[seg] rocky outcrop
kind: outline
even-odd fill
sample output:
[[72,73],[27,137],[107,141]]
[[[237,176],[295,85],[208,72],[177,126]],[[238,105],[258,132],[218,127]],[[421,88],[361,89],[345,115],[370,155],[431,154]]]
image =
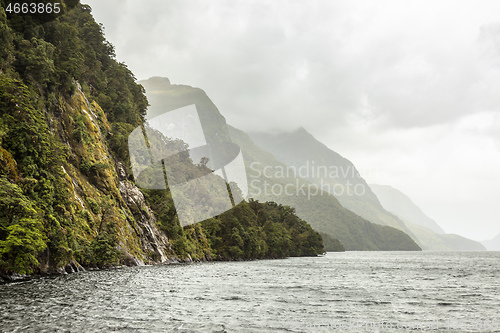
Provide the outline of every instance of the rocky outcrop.
[[69,274],[78,272],[85,271],[84,267],[74,260],[71,261],[71,262],[64,267],[64,271]]
[[146,204],[143,193],[132,182],[125,180],[119,182],[119,190],[125,202],[131,211],[136,213],[134,217],[137,226],[136,231],[140,239],[142,250],[149,255],[151,261],[164,263],[169,261],[168,253],[172,253],[171,245],[165,234],[156,228],[156,219],[153,212]]

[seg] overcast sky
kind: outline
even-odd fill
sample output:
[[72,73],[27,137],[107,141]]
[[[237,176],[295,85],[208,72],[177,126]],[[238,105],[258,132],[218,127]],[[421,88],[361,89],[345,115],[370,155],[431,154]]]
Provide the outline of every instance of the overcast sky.
[[104,25],[106,38],[115,46],[118,60],[126,63],[139,80],[155,76],[166,76],[175,84],[186,84],[204,89],[231,125],[246,131],[289,131],[302,126],[325,144],[353,162],[368,182],[394,186],[408,195],[448,233],[456,233],[477,240],[489,239],[500,231],[500,1],[326,1],[273,1],[109,0],[81,1],[92,6],[95,19]]

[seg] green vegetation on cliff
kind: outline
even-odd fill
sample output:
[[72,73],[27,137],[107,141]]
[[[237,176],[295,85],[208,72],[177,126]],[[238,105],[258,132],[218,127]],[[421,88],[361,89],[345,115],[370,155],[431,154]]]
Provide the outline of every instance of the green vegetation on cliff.
[[[112,46],[104,40],[101,27],[93,20],[89,7],[80,5],[59,18],[43,25],[38,24],[27,15],[18,17],[12,22],[7,19],[4,9],[6,3],[2,1],[0,11],[0,37],[2,44],[0,55],[0,178],[1,183],[0,202],[3,212],[0,216],[0,266],[2,270],[28,273],[34,270],[54,271],[74,260],[87,265],[106,265],[118,262],[119,229],[127,229],[122,216],[127,213],[120,201],[120,194],[113,170],[115,166],[114,158],[123,159],[125,153],[120,149],[109,150],[107,140],[113,137],[108,117],[116,128],[122,123],[139,124],[148,105],[143,91],[127,68],[115,60]],[[122,242],[134,256],[141,253],[139,243],[128,231],[127,240]],[[97,103],[106,106],[106,114]],[[87,97],[96,102],[88,102]]]
[[152,203],[151,207],[158,213],[158,222],[160,229],[166,233],[172,243],[176,254],[181,255],[190,254],[193,259],[211,258],[215,260],[271,258],[280,258],[294,256],[314,256],[325,252],[321,236],[296,215],[293,208],[271,202],[261,203],[257,201],[242,202],[232,209],[218,216],[204,221],[200,223],[181,228],[176,218],[173,202],[168,191],[156,190],[145,190],[148,201]]
[[0,273],[16,272],[20,273],[68,271],[79,269],[80,265],[101,267],[123,263],[127,264],[150,263],[189,258],[251,258],[317,254],[323,252],[321,237],[295,216],[291,208],[251,202],[242,204],[234,210],[216,218],[184,228],[179,225],[169,192],[140,191],[131,180],[127,141],[132,130],[143,123],[148,103],[143,87],[135,82],[135,78],[125,65],[115,59],[113,47],[104,39],[101,26],[94,21],[89,6],[77,4],[63,16],[41,25],[27,15],[10,22],[4,12],[6,1],[0,0],[0,140]]

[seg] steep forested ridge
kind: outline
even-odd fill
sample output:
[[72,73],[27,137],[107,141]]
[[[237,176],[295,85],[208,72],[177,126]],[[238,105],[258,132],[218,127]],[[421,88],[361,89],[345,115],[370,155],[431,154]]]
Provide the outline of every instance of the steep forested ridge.
[[396,228],[412,236],[411,232],[399,218],[385,210],[372,190],[361,176],[353,163],[319,141],[302,127],[290,133],[279,133],[275,135],[263,133],[251,133],[250,136],[258,146],[272,153],[279,160],[288,166],[300,170],[307,169],[306,176],[307,180],[319,186],[336,197],[342,206],[373,223]]
[[102,27],[93,20],[90,7],[78,4],[64,15],[42,25],[28,16],[20,16],[13,20],[7,19],[4,9],[7,2],[0,0],[0,274],[31,273],[71,272],[86,267],[100,267],[118,264],[133,264],[163,262],[181,259],[215,259],[280,257],[298,255],[315,255],[324,251],[320,236],[295,215],[292,208],[271,203],[245,202],[221,216],[184,228],[180,227],[169,191],[142,191],[135,186],[130,170],[127,142],[128,134],[143,122],[148,104],[143,88],[124,64],[117,61],[112,46],[104,39]]
[[[274,201],[295,207],[298,215],[310,223],[313,228],[333,239],[323,238],[328,251],[338,251],[344,249],[348,251],[417,251],[422,250],[410,236],[398,229],[388,226],[384,226],[372,223],[342,206],[336,198],[331,194],[321,190],[307,192],[306,190],[300,192],[299,187],[308,188],[308,181],[300,177],[295,177],[292,172],[288,177],[287,173],[274,172],[271,170],[286,170],[287,166],[278,160],[274,156],[255,145],[247,134],[237,129],[229,127],[232,140],[241,147],[246,163],[250,186],[254,191],[253,197],[265,201]],[[287,186],[295,189],[288,193],[275,193],[271,190],[265,192],[260,186],[267,183],[270,188],[276,186],[281,189]],[[263,168],[268,168],[268,176],[266,176]]]

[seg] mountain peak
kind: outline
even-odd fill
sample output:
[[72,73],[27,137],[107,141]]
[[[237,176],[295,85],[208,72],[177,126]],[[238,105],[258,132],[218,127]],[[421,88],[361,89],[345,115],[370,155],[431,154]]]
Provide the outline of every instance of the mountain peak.
[[304,127],[301,126],[299,127],[292,132],[297,133],[303,133],[307,134],[311,135],[310,134]]
[[146,90],[150,90],[153,86],[155,90],[165,90],[171,88],[172,85],[169,79],[166,77],[153,76],[146,80],[142,80],[138,82],[142,85],[143,85]]
[[317,141],[312,134],[308,132],[303,126],[299,127],[293,131],[289,133],[292,136],[296,136],[302,138],[306,138],[313,139]]

